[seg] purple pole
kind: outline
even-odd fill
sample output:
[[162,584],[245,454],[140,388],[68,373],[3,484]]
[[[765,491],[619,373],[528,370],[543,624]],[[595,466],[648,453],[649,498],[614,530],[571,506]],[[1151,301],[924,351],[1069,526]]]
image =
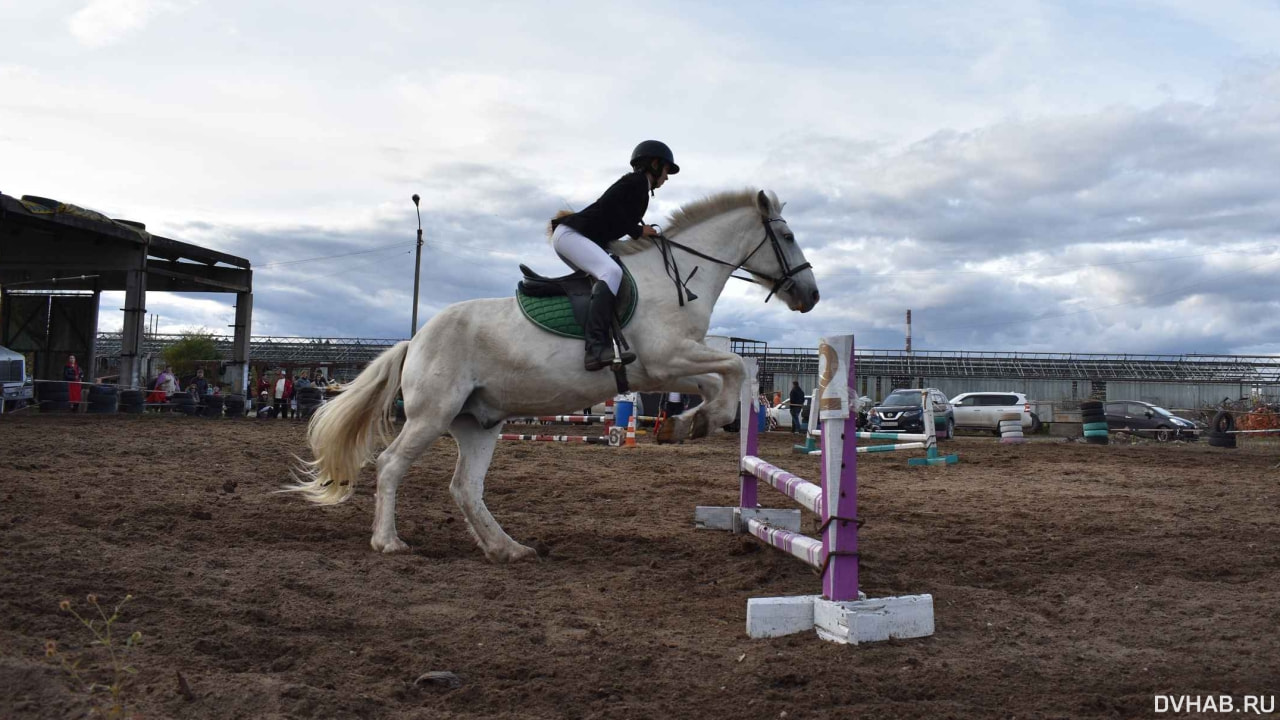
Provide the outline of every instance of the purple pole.
[[741,391],[739,420],[741,428],[745,427],[746,431],[740,433],[740,495],[739,508],[758,508],[758,481],[754,474],[742,468],[741,457],[758,455],[758,423],[754,409],[758,396],[757,359],[744,360],[746,372],[746,381]]
[[[835,354],[848,368],[838,368],[835,372],[846,371],[849,397],[849,416],[841,422],[829,421],[823,423],[822,450],[823,523],[825,528],[823,540],[827,550],[827,565],[823,573],[823,597],[831,601],[858,601],[857,508],[856,449],[856,376],[853,358],[853,337],[849,336],[848,355],[841,352]],[[840,463],[837,470],[830,461],[832,445],[840,445]],[[817,419],[814,414],[821,405],[820,398],[815,397],[810,420]],[[831,477],[833,471],[838,472],[838,477]],[[832,338],[836,343],[843,338]]]

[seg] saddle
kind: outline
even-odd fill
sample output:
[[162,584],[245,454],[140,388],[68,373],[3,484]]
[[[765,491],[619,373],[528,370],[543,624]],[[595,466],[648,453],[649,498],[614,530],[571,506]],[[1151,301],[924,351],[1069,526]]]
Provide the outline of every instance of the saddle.
[[[521,311],[531,322],[548,331],[561,336],[582,339],[586,336],[584,329],[594,279],[581,270],[557,278],[543,276],[520,264],[523,278],[518,284],[516,295]],[[635,313],[638,297],[634,280],[626,266],[619,263],[625,274],[619,289],[616,308],[619,327],[625,327]]]

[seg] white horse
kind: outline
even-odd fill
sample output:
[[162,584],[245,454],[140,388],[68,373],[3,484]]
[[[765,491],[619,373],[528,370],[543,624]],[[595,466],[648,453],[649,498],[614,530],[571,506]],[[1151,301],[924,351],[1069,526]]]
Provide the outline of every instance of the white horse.
[[[490,561],[507,562],[535,556],[535,549],[517,543],[500,527],[483,502],[483,483],[505,418],[564,413],[599,402],[615,393],[613,373],[583,370],[583,340],[553,335],[524,318],[514,298],[463,301],[443,309],[411,338],[385,351],[334,400],[321,407],[310,423],[307,437],[315,460],[303,463],[297,484],[287,487],[322,505],[344,501],[352,495],[359,470],[391,434],[390,412],[399,391],[403,393],[406,421],[399,434],[378,457],[376,499],[371,546],[379,552],[407,550],[395,528],[396,489],[413,461],[447,430],[457,442],[459,454],[450,489],[476,542]],[[639,359],[627,368],[632,389],[700,393],[705,402],[674,419],[676,437],[698,437],[733,420],[744,369],[739,356],[710,348],[703,343],[715,302],[733,271],[742,268],[795,311],[808,312],[820,299],[814,275],[780,213],[782,207],[773,193],[748,191],[715,195],[674,212],[665,229],[671,242],[662,253],[659,240],[634,240],[613,245],[633,275],[641,301],[625,333]],[[676,257],[682,276],[699,267],[687,285],[699,299],[681,304],[664,255]]]

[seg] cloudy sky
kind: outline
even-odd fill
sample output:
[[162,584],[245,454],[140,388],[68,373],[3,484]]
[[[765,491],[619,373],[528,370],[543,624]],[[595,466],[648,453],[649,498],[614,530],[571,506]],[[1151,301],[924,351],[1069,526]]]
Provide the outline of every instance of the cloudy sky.
[[[632,145],[651,136],[670,143],[683,169],[650,204],[650,222],[707,193],[750,186],[772,188],[787,204],[786,217],[817,272],[823,300],[809,315],[792,314],[758,288],[733,283],[716,308],[711,333],[762,339],[779,346],[812,346],[820,334],[853,331],[861,348],[900,348],[909,307],[916,349],[1165,353],[1280,353],[1280,3],[1275,0],[1135,0],[1128,2],[644,2],[452,3],[411,1],[0,0],[0,192],[55,198],[147,224],[153,232],[246,257],[255,264],[255,334],[395,338],[409,333],[416,222],[410,195],[420,193],[425,238],[420,323],[451,302],[511,294],[521,261],[550,274],[562,268],[540,233],[550,214],[587,205],[624,170]],[[223,333],[234,317],[228,296],[150,294],[162,331],[203,327]],[[104,295],[101,326],[118,329],[120,296]]]

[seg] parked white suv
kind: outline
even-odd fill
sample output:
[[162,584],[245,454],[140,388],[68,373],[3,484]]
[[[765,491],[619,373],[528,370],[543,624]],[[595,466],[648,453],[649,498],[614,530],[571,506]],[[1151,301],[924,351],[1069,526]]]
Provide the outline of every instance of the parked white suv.
[[962,429],[973,429],[990,430],[999,436],[999,422],[1002,415],[1008,413],[1018,413],[1021,417],[1022,425],[1024,433],[1035,433],[1040,429],[1041,421],[1031,410],[1030,402],[1024,394],[1012,392],[971,392],[958,395],[951,399],[956,427]]

